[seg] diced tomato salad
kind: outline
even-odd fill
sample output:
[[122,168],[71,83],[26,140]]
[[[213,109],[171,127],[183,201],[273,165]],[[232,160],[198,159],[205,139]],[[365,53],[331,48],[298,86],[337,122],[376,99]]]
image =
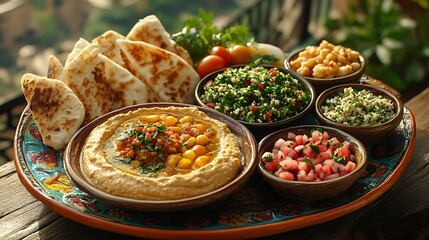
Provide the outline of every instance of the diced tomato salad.
[[265,152],[261,159],[266,169],[275,175],[283,179],[293,181],[300,181],[313,182],[334,179],[345,175],[353,171],[356,167],[356,158],[350,149],[350,142],[346,141],[341,142],[335,137],[331,137],[328,132],[318,129],[313,129],[309,137],[306,134],[300,135],[289,132],[285,138],[281,138],[276,141],[274,146],[272,152]]

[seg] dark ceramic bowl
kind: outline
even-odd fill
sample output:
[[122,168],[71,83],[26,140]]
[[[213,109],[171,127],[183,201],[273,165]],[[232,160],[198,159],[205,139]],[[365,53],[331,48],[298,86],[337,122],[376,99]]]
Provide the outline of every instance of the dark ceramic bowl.
[[210,118],[216,119],[227,124],[232,133],[236,136],[240,144],[242,155],[242,166],[236,178],[224,186],[213,191],[202,195],[176,200],[164,200],[160,201],[150,200],[138,200],[116,196],[102,191],[93,186],[86,178],[81,167],[79,157],[86,139],[92,130],[94,128],[113,116],[142,108],[161,107],[175,106],[180,107],[186,107],[193,106],[186,104],[164,103],[147,103],[123,108],[109,113],[96,119],[79,130],[71,140],[64,153],[64,163],[66,172],[79,189],[98,199],[116,206],[137,210],[155,212],[160,212],[184,210],[192,208],[195,208],[215,202],[231,194],[243,186],[249,180],[256,168],[257,162],[256,158],[257,154],[257,143],[254,137],[246,127],[233,119],[208,108],[197,107],[202,111],[206,113]]
[[[303,76],[302,77],[314,86],[317,95],[323,91],[331,87],[342,84],[349,83],[358,83],[363,75],[365,70],[365,60],[361,55],[359,58],[359,62],[361,66],[358,70],[348,75],[340,77],[328,78],[319,78]],[[285,68],[295,72],[297,71],[289,63],[294,60],[298,57],[300,52],[305,49],[300,49],[289,55],[285,61]]]
[[[259,142],[258,149],[258,155],[259,159],[258,168],[259,172],[270,187],[277,193],[284,198],[295,201],[306,202],[313,202],[335,197],[338,196],[349,188],[362,174],[365,171],[367,162],[367,154],[364,145],[357,139],[343,131],[329,127],[317,125],[301,125],[280,130],[268,135]],[[328,132],[331,137],[336,137],[341,142],[346,140],[350,142],[350,146],[351,152],[355,154],[357,160],[357,164],[355,170],[348,174],[335,179],[314,182],[292,181],[285,180],[278,177],[266,169],[262,161],[262,155],[266,152],[271,152],[276,141],[280,138],[287,139],[288,132],[292,132],[296,134],[306,134],[307,136],[311,136],[311,130],[315,128],[322,128],[323,130]]]
[[[254,123],[238,120],[240,122],[247,127],[252,130],[269,129],[278,128],[287,126],[297,122],[308,114],[314,105],[315,99],[315,90],[311,84],[296,73],[292,71],[287,69],[274,66],[262,66],[267,69],[276,68],[280,71],[284,73],[289,74],[300,82],[302,87],[305,91],[310,93],[311,97],[309,104],[299,113],[291,117],[277,121],[268,123]],[[216,76],[224,72],[226,69],[221,69],[223,70],[216,71],[204,77],[198,84],[196,88],[195,94],[197,101],[200,106],[207,107],[205,103],[200,99],[204,92],[204,86],[210,81],[216,78]],[[232,66],[232,68],[242,68],[247,65],[235,65],[237,66]]]
[[[402,120],[403,116],[403,105],[400,99],[387,90],[372,85],[362,84],[345,84],[336,86],[326,90],[320,94],[316,101],[315,110],[316,117],[319,123],[323,125],[328,126],[342,130],[352,135],[357,138],[367,146],[373,145],[379,142],[396,128]],[[338,92],[343,90],[348,87],[351,87],[355,89],[364,89],[369,91],[376,95],[383,95],[393,102],[396,114],[388,121],[382,124],[370,126],[353,126],[337,123],[328,118],[324,115],[321,107],[327,99],[331,97]]]

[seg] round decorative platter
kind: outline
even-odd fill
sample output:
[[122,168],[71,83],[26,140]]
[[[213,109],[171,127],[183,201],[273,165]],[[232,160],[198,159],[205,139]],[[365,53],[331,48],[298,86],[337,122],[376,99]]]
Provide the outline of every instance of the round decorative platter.
[[[367,149],[369,161],[365,174],[358,179],[353,186],[340,197],[315,203],[304,203],[287,201],[277,196],[263,181],[257,171],[245,186],[225,199],[221,200],[210,205],[186,211],[158,213],[142,212],[116,207],[91,197],[76,187],[66,174],[63,163],[63,151],[56,151],[41,142],[41,138],[28,107],[23,112],[16,132],[15,143],[15,163],[18,175],[22,183],[32,195],[61,215],[75,221],[95,228],[133,236],[168,239],[169,238],[218,238],[225,237],[232,238],[237,237],[241,238],[260,237],[282,233],[318,224],[335,219],[355,211],[377,199],[395,183],[410,162],[415,145],[416,131],[414,116],[411,111],[404,107],[404,118],[398,127],[380,143]],[[314,114],[310,113],[298,124],[317,124]]]

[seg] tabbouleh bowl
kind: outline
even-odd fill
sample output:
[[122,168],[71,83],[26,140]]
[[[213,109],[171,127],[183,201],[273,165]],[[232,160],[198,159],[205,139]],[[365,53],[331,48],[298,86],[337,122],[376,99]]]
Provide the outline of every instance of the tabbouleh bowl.
[[200,98],[205,105],[238,120],[251,123],[270,123],[290,118],[302,112],[311,102],[312,95],[310,91],[306,91],[300,81],[288,73],[284,73],[275,67],[269,68],[261,66],[254,67],[250,66],[235,68],[228,68],[204,85],[204,90]]

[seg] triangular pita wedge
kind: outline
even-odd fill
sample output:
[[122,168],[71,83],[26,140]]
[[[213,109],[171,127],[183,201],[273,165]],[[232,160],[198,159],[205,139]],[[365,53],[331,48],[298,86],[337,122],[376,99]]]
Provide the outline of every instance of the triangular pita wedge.
[[53,79],[64,81],[64,72],[63,67],[61,63],[58,58],[57,58],[53,55],[51,55],[48,60],[48,70],[47,77]]
[[102,53],[110,59],[112,60],[116,63],[123,67],[125,67],[125,63],[123,59],[122,60],[121,52],[116,42],[117,39],[125,39],[125,36],[122,35],[112,30],[109,30],[104,33],[98,37],[94,38],[92,42],[98,42]]
[[173,53],[157,47],[148,43],[140,41],[120,40],[118,38],[117,42],[122,52],[129,61],[131,67],[136,71],[137,77],[145,82],[145,83],[151,91],[159,96],[160,101],[174,102],[195,103],[194,92],[196,86],[200,79],[199,76],[192,66],[187,63],[184,59]]
[[[114,31],[110,30],[97,37],[93,39],[92,43],[98,43],[100,47],[102,54],[109,58],[114,62],[128,70],[132,75],[136,76],[136,72],[134,68],[130,67],[130,64],[127,58],[122,54],[118,44],[117,43],[117,39],[125,39],[125,37]],[[155,102],[160,101],[156,94],[151,92],[152,91],[147,91],[146,97],[148,102]],[[145,83],[139,79],[144,85]]]
[[42,137],[44,144],[52,147],[57,150],[65,148],[75,132],[79,129],[84,119],[85,111],[84,106],[70,88],[63,82],[59,80],[42,77],[33,74],[27,73],[22,76],[21,81],[22,90],[30,109],[34,120]]
[[101,60],[105,65],[104,77],[103,77],[107,82],[111,91],[112,106],[114,110],[122,107],[148,102],[148,90],[146,85],[139,79],[132,74],[127,70],[105,56],[101,54],[99,56]]
[[102,115],[113,110],[113,102],[112,104],[110,89],[107,81],[104,79],[105,65],[101,60],[99,56],[101,52],[97,43],[91,43],[81,50],[64,69],[64,77],[67,85],[69,86],[82,102],[85,107],[85,118],[84,122],[85,124]]
[[171,39],[170,35],[165,29],[159,19],[154,15],[151,15],[139,20],[133,27],[127,35],[126,38],[133,41],[143,41],[166,50],[175,53],[181,57],[186,61],[192,66],[193,62],[188,51],[183,48]]
[[77,56],[83,48],[90,44],[88,41],[82,38],[80,38],[75,44],[73,49],[72,50],[68,55],[65,62],[64,67],[66,67],[73,59],[73,58]]

